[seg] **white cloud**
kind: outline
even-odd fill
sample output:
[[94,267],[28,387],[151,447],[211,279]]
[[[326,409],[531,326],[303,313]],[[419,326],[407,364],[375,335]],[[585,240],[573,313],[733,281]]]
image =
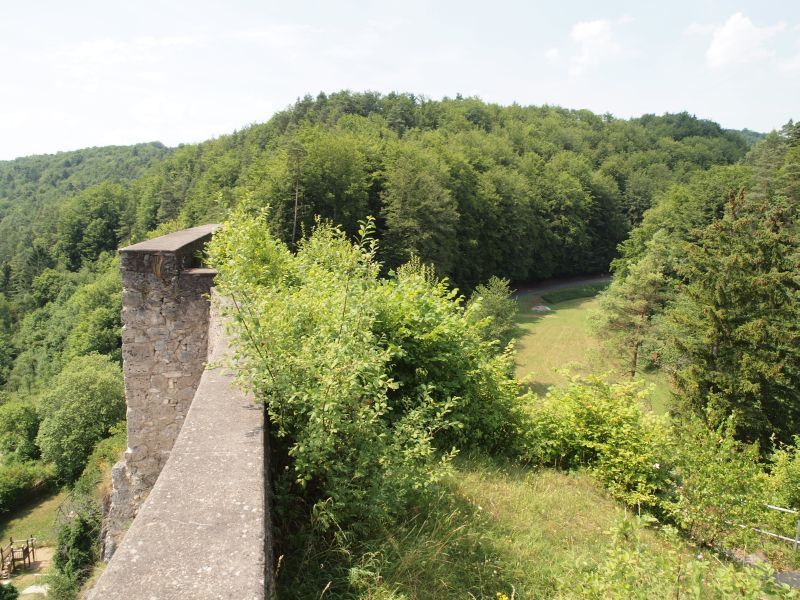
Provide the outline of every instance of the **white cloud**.
[[570,75],[576,76],[582,74],[587,67],[595,66],[622,55],[622,46],[615,36],[611,24],[608,20],[602,19],[588,22],[579,22],[574,25],[570,33],[570,37],[577,46],[577,53],[571,58]]
[[545,58],[550,62],[554,63],[560,61],[561,56],[560,51],[557,47],[552,47],[545,52]]
[[195,37],[187,36],[171,36],[161,37],[147,36],[124,40],[106,38],[84,41],[61,48],[49,54],[46,58],[66,68],[80,68],[89,65],[119,65],[125,63],[135,63],[158,62],[161,57],[159,50],[165,48],[174,48],[182,46],[193,46],[199,44],[201,40]]
[[623,15],[617,19],[617,24],[623,25],[631,23],[635,21],[634,17],[628,14]]
[[741,13],[735,13],[721,26],[714,27],[710,44],[706,52],[706,63],[711,68],[719,68],[733,65],[750,63],[773,56],[774,52],[768,47],[767,42],[777,33],[785,29],[787,25],[782,22],[772,26],[758,27],[746,16]]

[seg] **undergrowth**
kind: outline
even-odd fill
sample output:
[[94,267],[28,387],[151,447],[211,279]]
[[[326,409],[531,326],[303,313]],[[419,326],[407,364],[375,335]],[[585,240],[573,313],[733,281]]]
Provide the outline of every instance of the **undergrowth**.
[[[709,548],[747,542],[747,531],[730,527],[725,516],[746,524],[761,517],[769,477],[758,464],[758,450],[735,441],[727,428],[710,429],[696,417],[677,424],[642,410],[642,389],[635,383],[611,383],[600,377],[577,380],[540,398],[523,390],[514,377],[512,351],[486,335],[496,326],[490,306],[507,307],[484,298],[469,303],[417,259],[381,278],[371,220],[363,224],[356,242],[349,241],[340,229],[323,223],[292,252],[270,234],[265,213],[243,204],[210,243],[209,260],[219,271],[217,289],[233,301],[228,311],[238,343],[235,360],[241,376],[265,402],[269,416],[278,591],[280,597],[383,598],[505,598],[551,596],[599,597],[619,585],[633,597],[653,597],[648,573],[631,576],[642,563],[663,571],[666,589],[714,597],[728,592],[786,594],[786,590],[769,585],[761,574],[693,560],[687,579],[670,575],[684,572],[683,551],[670,529],[655,542],[667,550],[642,549],[639,533],[610,536],[620,518],[612,519],[603,535],[613,542],[604,554],[580,550],[554,558],[564,538],[554,534],[544,543],[530,532],[547,528],[548,514],[538,511],[529,483],[539,465],[590,472],[614,499],[638,513],[649,512]],[[512,504],[474,484],[474,479],[505,480]],[[788,453],[781,459],[783,478],[795,479],[795,455]],[[569,543],[585,549],[585,532],[564,526]],[[569,507],[568,490],[551,497]],[[462,453],[479,453],[481,459],[455,460]],[[550,571],[541,566],[551,561],[561,566]]]

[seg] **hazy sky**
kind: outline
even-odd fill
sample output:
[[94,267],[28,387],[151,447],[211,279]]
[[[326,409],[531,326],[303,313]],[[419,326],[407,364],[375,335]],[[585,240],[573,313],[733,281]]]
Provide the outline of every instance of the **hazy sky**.
[[800,116],[800,0],[688,1],[444,1],[360,2],[252,1],[46,1],[4,2],[0,4],[0,159],[93,146],[159,140],[168,145],[195,142],[264,120],[305,94],[344,89],[411,92],[435,99],[460,93],[499,103],[555,104],[625,117],[685,110],[728,127],[768,131]]

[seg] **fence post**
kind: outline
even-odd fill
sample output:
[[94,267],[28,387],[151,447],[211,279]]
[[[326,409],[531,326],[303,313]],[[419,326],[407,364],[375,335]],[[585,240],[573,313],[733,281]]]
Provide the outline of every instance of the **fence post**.
[[796,526],[796,532],[795,539],[793,545],[794,552],[796,553],[798,549],[798,545],[800,544],[800,519],[798,519]]

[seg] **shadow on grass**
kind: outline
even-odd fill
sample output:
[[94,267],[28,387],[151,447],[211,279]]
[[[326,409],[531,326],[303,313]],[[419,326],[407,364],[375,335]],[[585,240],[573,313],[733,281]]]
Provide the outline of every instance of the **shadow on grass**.
[[525,381],[523,385],[526,391],[530,391],[536,395],[541,397],[545,396],[548,390],[555,384],[535,381]]
[[33,536],[42,543],[51,543],[55,538],[55,524],[53,520],[54,514],[48,517],[36,515],[41,511],[42,505],[49,502],[54,502],[62,491],[50,489],[36,496],[29,499],[22,506],[16,507],[10,512],[0,516],[0,542],[5,543],[11,536],[16,540],[21,540]]
[[[521,303],[518,312],[516,321],[520,327],[537,323],[544,319],[558,317],[560,311],[567,309],[581,309],[583,305],[593,301],[595,297],[583,297],[564,301],[552,306],[548,305],[551,310],[544,312],[533,311],[533,308],[543,303],[538,301],[534,303]],[[523,335],[527,332],[523,331],[518,334]]]
[[460,492],[456,480],[440,487],[438,494],[418,504],[395,523],[388,523],[371,533],[366,540],[343,547],[330,540],[322,542],[309,536],[304,543],[286,549],[277,583],[278,593],[283,597],[297,597],[409,599],[426,598],[497,598],[499,592],[512,597],[513,583],[504,573],[501,550],[491,535],[489,517],[484,510]]

